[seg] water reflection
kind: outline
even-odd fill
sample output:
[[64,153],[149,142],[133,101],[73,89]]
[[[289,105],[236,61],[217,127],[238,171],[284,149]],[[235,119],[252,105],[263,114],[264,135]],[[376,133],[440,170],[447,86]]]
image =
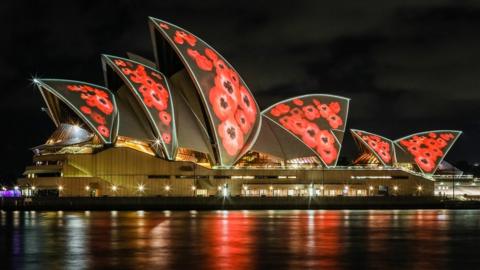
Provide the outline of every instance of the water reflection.
[[476,269],[480,259],[476,254],[480,247],[479,234],[480,222],[478,210],[391,210],[340,211],[312,210],[306,211],[293,210],[289,211],[178,211],[149,212],[143,211],[121,212],[86,212],[0,212],[0,242],[2,265],[8,268],[81,268],[137,268],[150,267],[178,269],[263,269],[267,268],[290,269],[321,268],[326,269],[363,268],[435,269],[464,267]]

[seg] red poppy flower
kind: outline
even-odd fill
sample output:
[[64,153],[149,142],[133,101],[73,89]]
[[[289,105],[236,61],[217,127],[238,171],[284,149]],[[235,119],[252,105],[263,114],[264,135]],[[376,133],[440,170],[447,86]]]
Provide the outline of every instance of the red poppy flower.
[[117,59],[115,59],[114,62],[117,66],[121,67],[125,67],[126,65],[126,64],[123,60]]
[[288,120],[288,126],[287,128],[295,134],[299,136],[301,136],[305,133],[308,126],[310,122],[306,120],[299,117],[291,116],[290,116]]
[[70,91],[77,92],[81,92],[86,93],[88,90],[86,86],[82,85],[67,85],[67,89]]
[[162,134],[162,138],[165,144],[170,144],[171,140],[171,134],[167,132],[165,132]]
[[216,88],[225,91],[230,97],[233,101],[234,102],[233,106],[236,107],[239,101],[240,97],[239,87],[238,82],[234,82],[228,74],[229,73],[225,72],[223,73],[217,74],[214,80]]
[[317,109],[312,105],[306,105],[308,106],[304,106],[302,109],[306,118],[309,120],[313,120],[319,117],[320,117],[320,115]]
[[298,106],[301,106],[305,103],[300,99],[297,98],[293,100],[293,103]]
[[431,149],[432,154],[436,157],[440,157],[443,156],[443,151],[441,151],[441,150],[437,148],[432,148],[434,149]]
[[292,130],[291,120],[289,119],[292,117],[288,116],[284,116],[279,119],[279,123],[284,127],[289,130]]
[[294,108],[290,111],[290,113],[291,115],[296,117],[303,118],[304,115],[303,110],[299,109],[301,108],[296,107]]
[[103,125],[101,125],[97,127],[97,129],[102,136],[105,137],[109,137],[110,133],[109,129],[105,126]]
[[315,99],[313,99],[313,102],[316,107],[317,105],[317,109],[321,104],[321,102],[319,100]]
[[341,108],[340,104],[338,103],[340,102],[330,102],[329,107],[332,112],[336,114],[338,114],[340,112]]
[[187,50],[187,54],[195,61],[198,67],[202,70],[207,71],[211,71],[213,67],[213,63],[208,58],[203,55],[201,55],[198,51],[188,48]]
[[419,146],[418,146],[415,144],[411,145],[406,149],[414,156],[417,156],[421,154],[422,152],[422,151]]
[[98,89],[94,88],[92,92],[95,94],[93,95],[99,96],[103,98],[104,98],[108,99],[109,97],[108,93],[105,92],[105,91]]
[[447,146],[448,142],[447,144],[447,141],[440,137],[441,138],[437,138],[436,141],[439,148],[443,148],[443,147]]
[[163,23],[159,23],[159,26],[164,29],[169,29],[170,28],[167,24]]
[[160,80],[164,80],[163,79],[160,74],[159,74],[156,72],[151,71],[150,74],[155,77],[159,80],[162,81]]
[[216,116],[222,121],[223,121],[230,117],[233,117],[235,112],[237,108],[236,104],[231,97],[227,92],[213,86],[209,93],[209,100],[212,107]]
[[439,136],[446,141],[450,141],[449,140],[454,138],[454,135],[450,133],[443,133]]
[[431,172],[433,171],[435,167],[435,163],[430,159],[422,155],[418,155],[420,156],[415,157],[415,161],[418,166],[425,172]]
[[109,115],[113,112],[113,105],[109,99],[98,95],[90,95],[86,101],[87,105],[91,107],[95,107],[97,108],[104,113],[104,114]]
[[147,107],[152,108],[152,107],[159,111],[162,111],[168,108],[168,92],[164,89],[142,87],[138,90],[142,92],[144,102]]
[[244,142],[244,138],[241,129],[233,118],[229,118],[224,121],[218,126],[218,133],[222,140],[222,144],[224,148],[228,155],[233,156],[239,153],[239,151],[243,148]]
[[370,147],[375,151],[377,151],[378,147],[378,146],[377,142],[376,142],[372,140],[368,140],[368,142],[367,142]]
[[320,130],[316,124],[311,122],[309,123],[308,123],[301,138],[302,140],[308,147],[312,148],[316,147],[317,143],[318,133],[319,135]]
[[239,109],[238,109],[235,114],[235,119],[238,124],[240,127],[244,134],[248,134],[252,126],[251,122],[248,121],[246,116],[243,110]]
[[223,60],[219,59],[214,62],[214,65],[216,69],[216,73],[218,74],[223,73],[229,70],[228,66],[227,66]]
[[162,111],[159,113],[159,117],[163,124],[167,126],[169,126],[172,119],[171,120],[171,116],[168,112],[164,111]]
[[92,120],[101,125],[105,125],[106,122],[104,117],[101,115],[93,111],[90,116],[92,119]]
[[333,114],[328,117],[328,122],[331,128],[336,129],[344,124],[342,120],[338,115],[334,114]]
[[89,107],[85,106],[81,106],[80,109],[83,113],[89,115],[87,114],[91,114],[92,111]]
[[273,108],[270,112],[273,116],[277,117],[281,116],[281,112],[276,108]]
[[437,134],[433,132],[431,132],[427,135],[431,138],[436,138],[437,136]]
[[330,108],[327,104],[322,104],[319,106],[317,106],[318,110],[319,110],[320,114],[323,118],[328,119],[328,117],[332,114],[332,110]]
[[191,34],[187,34],[186,32],[177,30],[175,33],[174,40],[176,43],[181,45],[185,43],[183,42],[187,42],[191,47],[195,46],[197,39],[196,41],[196,37]]
[[244,86],[240,86],[240,97],[239,104],[240,108],[244,111],[248,121],[252,124],[256,122],[257,113],[257,109],[255,101],[250,93]]
[[431,138],[426,138],[423,143],[431,149],[432,148],[438,148],[439,146],[436,140]]
[[290,106],[286,104],[282,103],[275,105],[275,109],[278,110],[281,115],[282,115],[289,112],[290,110]]
[[335,139],[331,132],[327,130],[321,130],[318,132],[317,145],[318,147],[323,148],[327,148],[333,146],[335,143]]
[[215,62],[218,60],[218,56],[217,55],[213,50],[209,48],[205,48],[205,50],[204,51],[206,56],[210,59]]
[[391,159],[391,156],[388,151],[381,150],[377,152],[380,157],[385,163],[389,163]]
[[333,165],[336,160],[338,152],[335,146],[331,145],[326,147],[322,146],[319,145],[316,149],[320,156],[323,162],[328,165]]

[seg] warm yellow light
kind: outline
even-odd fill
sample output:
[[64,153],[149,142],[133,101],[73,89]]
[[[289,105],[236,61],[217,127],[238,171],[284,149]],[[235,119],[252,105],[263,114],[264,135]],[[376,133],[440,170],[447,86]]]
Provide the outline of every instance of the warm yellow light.
[[219,185],[217,189],[220,191],[222,189],[221,185],[220,187]]
[[88,186],[85,186],[85,190],[88,191],[90,190],[90,186],[86,185]]
[[248,190],[248,186],[244,186],[243,188],[244,190]]
[[373,186],[369,186],[369,190],[372,191],[374,189]]
[[32,186],[31,189],[34,190],[37,188],[34,186]]
[[59,185],[58,188],[59,191],[62,191],[64,189],[62,185]]
[[398,190],[398,186],[395,186],[393,187],[396,192]]
[[324,190],[324,186],[320,186],[320,190]]
[[193,191],[196,190],[196,186],[193,186],[191,187]]
[[269,186],[269,189],[272,190],[273,190],[273,186]]
[[14,186],[14,190],[19,190],[19,187],[18,186]]
[[145,187],[144,188],[144,184],[143,186],[142,184],[138,186],[138,190],[142,192],[143,192]]
[[166,187],[165,185],[165,190],[168,191],[170,190],[170,186],[168,184]]
[[114,185],[111,187],[112,191],[117,191],[117,187],[118,186]]
[[418,186],[417,188],[419,192],[420,191],[422,190],[422,186]]

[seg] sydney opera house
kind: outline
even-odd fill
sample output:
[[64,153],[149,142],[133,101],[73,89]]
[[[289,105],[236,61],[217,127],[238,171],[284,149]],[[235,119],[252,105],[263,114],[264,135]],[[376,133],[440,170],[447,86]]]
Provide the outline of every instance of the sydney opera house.
[[41,196],[377,196],[384,195],[415,196],[432,195],[434,191],[435,172],[461,132],[448,130],[425,131],[395,140],[352,128],[346,135],[353,137],[359,148],[360,155],[351,166],[337,166],[346,129],[350,99],[326,94],[312,94],[294,97],[274,104],[263,110],[259,108],[252,92],[238,73],[219,53],[201,39],[182,28],[161,20],[150,18],[149,23],[156,62],[131,54],[126,58],[108,55],[101,56],[105,82],[102,86],[80,81],[53,79],[35,79],[34,81],[46,104],[46,112],[57,127],[44,144],[34,147],[33,164],[26,167],[23,178],[18,181],[20,188],[27,194]]

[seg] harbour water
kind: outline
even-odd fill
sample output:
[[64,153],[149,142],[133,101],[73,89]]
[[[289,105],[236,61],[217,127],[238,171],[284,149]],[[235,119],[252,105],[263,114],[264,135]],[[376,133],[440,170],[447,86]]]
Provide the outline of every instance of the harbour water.
[[38,211],[0,212],[0,242],[2,269],[90,269],[94,268],[153,269],[360,269],[478,269],[480,262],[480,210],[269,210],[249,211],[82,211],[75,212],[61,211],[44,212]]

